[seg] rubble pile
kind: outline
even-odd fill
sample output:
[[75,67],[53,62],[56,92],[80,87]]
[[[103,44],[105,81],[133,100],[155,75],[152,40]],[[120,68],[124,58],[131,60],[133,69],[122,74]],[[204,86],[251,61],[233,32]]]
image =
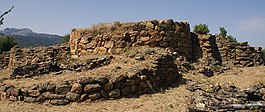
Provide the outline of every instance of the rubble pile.
[[191,112],[192,111],[217,111],[246,110],[250,109],[255,110],[263,110],[264,112],[265,102],[265,85],[263,84],[258,84],[252,87],[243,90],[236,87],[233,84],[217,85],[207,82],[195,82],[191,81],[189,82],[188,83],[188,91],[189,89],[193,93],[192,98],[192,102],[189,108]]

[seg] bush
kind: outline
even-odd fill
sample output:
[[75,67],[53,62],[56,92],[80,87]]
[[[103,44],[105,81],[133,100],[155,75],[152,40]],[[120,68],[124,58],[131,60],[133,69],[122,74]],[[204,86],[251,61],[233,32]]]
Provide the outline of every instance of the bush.
[[62,39],[61,43],[68,43],[70,39],[70,34],[67,34],[63,36]]
[[206,34],[210,32],[209,28],[208,30],[208,25],[206,24],[198,24],[200,25],[195,25],[193,29],[193,32],[200,34]]
[[234,43],[238,43],[238,42],[235,37],[234,37],[231,35],[230,35],[226,37],[230,42]]
[[15,42],[14,38],[10,36],[1,36],[0,39],[0,51],[10,51],[10,49],[16,45],[17,45],[17,42]]
[[227,35],[227,32],[224,27],[219,27],[220,32],[219,35],[219,36],[224,37],[228,36]]

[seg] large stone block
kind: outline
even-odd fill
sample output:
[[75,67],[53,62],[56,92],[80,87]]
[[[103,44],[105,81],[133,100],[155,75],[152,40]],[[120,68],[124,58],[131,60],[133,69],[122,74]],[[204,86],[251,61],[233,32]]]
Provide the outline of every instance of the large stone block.
[[98,84],[87,84],[84,88],[84,92],[89,93],[87,92],[92,92],[99,91],[101,88],[102,87]]

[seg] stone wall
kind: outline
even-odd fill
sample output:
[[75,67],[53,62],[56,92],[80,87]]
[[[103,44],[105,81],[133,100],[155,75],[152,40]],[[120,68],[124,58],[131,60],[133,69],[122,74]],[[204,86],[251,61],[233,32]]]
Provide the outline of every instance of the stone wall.
[[209,34],[205,35],[195,34],[192,33],[193,55],[193,59],[198,61],[200,64],[208,66],[211,65],[220,65],[232,67],[236,66],[239,67],[247,66],[248,67],[262,65],[264,65],[264,60],[262,56],[261,48],[260,48],[249,46],[247,42],[237,43],[232,43],[227,39],[222,37],[218,37],[214,35]]
[[61,63],[68,60],[67,56],[67,52],[69,52],[68,47],[63,45],[58,45],[56,46],[44,47],[24,48],[18,48],[16,47],[11,49],[10,53],[9,68],[9,69],[13,71],[12,76],[13,77],[17,77],[21,76],[25,77],[29,77],[37,75],[49,73],[54,71],[58,71],[60,70],[59,63]]
[[222,58],[223,64],[233,66],[243,67],[244,66],[250,67],[255,66],[264,65],[264,61],[262,51],[261,53],[262,48],[260,47],[253,47],[248,45],[248,42],[236,43],[232,43],[227,40],[227,39],[220,37],[219,38],[218,36],[217,41],[218,48]]
[[8,67],[9,61],[9,57],[10,53],[8,52],[0,52],[0,69],[3,69]]
[[186,22],[176,22],[171,19],[167,20],[155,20],[139,22],[125,23],[121,23],[117,22],[110,24],[100,24],[100,25],[85,29],[73,29],[71,33],[70,40],[71,58],[77,58],[83,55],[82,54],[94,53],[105,54],[116,54],[123,50],[127,47],[140,46],[144,46],[168,48],[173,51],[177,51],[181,55],[186,57],[190,57],[191,49],[191,41],[189,24]]
[[66,80],[68,81],[54,83],[50,82],[44,83],[29,87],[25,88],[17,88],[12,85],[4,84],[0,85],[0,100],[21,101],[32,103],[40,103],[46,101],[54,105],[63,105],[67,104],[71,102],[81,102],[87,100],[108,99],[126,97],[136,97],[142,94],[154,93],[157,87],[174,82],[180,77],[177,70],[177,67],[174,63],[174,56],[168,53],[166,54],[159,54],[153,57],[154,58],[153,62],[154,66],[148,67],[137,68],[137,70],[132,70],[135,72],[128,74],[119,74],[114,76],[108,77],[108,75],[101,76],[103,75],[93,77],[93,76],[78,77],[77,79],[73,80]]

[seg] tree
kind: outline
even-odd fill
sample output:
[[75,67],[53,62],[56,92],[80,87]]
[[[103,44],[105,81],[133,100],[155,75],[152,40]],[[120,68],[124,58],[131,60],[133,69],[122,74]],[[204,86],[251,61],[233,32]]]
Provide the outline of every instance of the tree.
[[224,27],[219,27],[220,32],[219,35],[219,36],[226,37],[227,36],[227,32]]
[[70,34],[67,34],[63,36],[62,39],[61,43],[68,43],[70,39]]
[[17,45],[17,41],[16,43],[15,40],[12,36],[1,36],[0,39],[0,49],[1,53],[3,51],[10,51],[10,49],[16,45]]
[[13,5],[9,10],[4,12],[4,13],[0,15],[0,26],[3,25],[4,17],[5,15],[11,12],[14,7]]
[[200,34],[206,34],[210,32],[209,28],[208,30],[208,25],[206,24],[198,24],[200,25],[195,25],[193,28],[193,32]]

